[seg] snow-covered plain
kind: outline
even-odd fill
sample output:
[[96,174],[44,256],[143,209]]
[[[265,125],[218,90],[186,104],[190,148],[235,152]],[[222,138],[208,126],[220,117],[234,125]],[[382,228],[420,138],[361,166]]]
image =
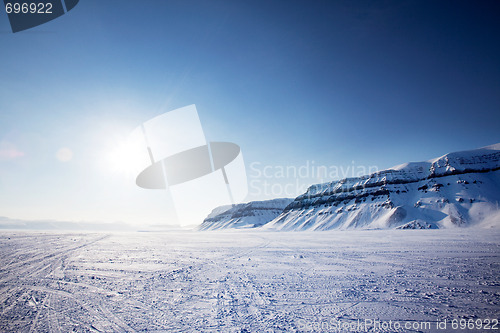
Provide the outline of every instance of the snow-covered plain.
[[453,320],[482,320],[482,329],[465,330],[472,332],[484,331],[486,320],[498,320],[500,313],[500,230],[456,229],[452,230],[400,230],[305,232],[226,231],[218,232],[123,233],[119,234],[85,233],[56,233],[3,231],[0,236],[0,332],[118,332],[157,331],[194,332],[202,331],[239,332],[323,331],[344,332],[452,332]]

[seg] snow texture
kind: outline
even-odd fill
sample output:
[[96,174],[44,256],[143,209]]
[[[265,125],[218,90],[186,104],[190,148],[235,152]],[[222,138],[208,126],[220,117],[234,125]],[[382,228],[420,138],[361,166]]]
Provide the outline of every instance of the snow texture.
[[[293,233],[257,231],[99,234],[81,233],[1,232],[0,240],[0,332],[317,332],[453,332],[452,324],[472,320],[474,324],[498,321],[500,314],[500,282],[499,229],[457,229],[453,230],[404,230],[309,232]],[[476,327],[473,332],[485,331]],[[447,329],[437,329],[444,324]]]
[[452,153],[424,162],[408,163],[362,177],[348,178],[324,184],[313,185],[302,195],[298,197],[276,218],[263,227],[267,229],[286,230],[320,230],[361,228],[368,229],[413,228],[445,228],[465,226],[475,226],[491,228],[500,226],[500,217],[498,204],[500,200],[500,144],[497,144],[475,150]]

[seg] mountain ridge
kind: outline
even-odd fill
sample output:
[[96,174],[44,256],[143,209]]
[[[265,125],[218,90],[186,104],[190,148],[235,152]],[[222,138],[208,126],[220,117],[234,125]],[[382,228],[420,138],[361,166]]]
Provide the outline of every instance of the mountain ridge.
[[264,229],[291,230],[318,230],[366,228],[439,228],[479,224],[481,215],[495,215],[500,199],[500,143],[488,146],[468,151],[449,153],[437,158],[422,162],[410,162],[364,176],[347,178],[336,181],[310,186],[305,193],[299,196],[276,218],[265,225]]
[[197,229],[198,230],[203,231],[225,229],[231,229],[254,228],[259,227],[277,217],[283,210],[293,199],[283,198],[276,199],[260,201],[255,201],[233,205],[229,205],[217,207],[212,211]]

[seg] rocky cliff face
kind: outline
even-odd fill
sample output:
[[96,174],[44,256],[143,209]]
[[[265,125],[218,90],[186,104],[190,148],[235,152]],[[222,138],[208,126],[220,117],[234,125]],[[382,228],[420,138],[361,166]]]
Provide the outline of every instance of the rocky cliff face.
[[283,230],[319,230],[361,228],[436,228],[470,225],[499,226],[500,222],[498,207],[500,200],[500,143],[475,150],[452,153],[425,162],[409,163],[362,177],[349,178],[329,183],[314,185],[288,205],[279,216],[263,228]]
[[291,203],[294,199],[273,199],[275,200],[257,201],[231,206],[223,206],[215,208],[207,217],[199,227],[198,230],[211,230],[237,228],[252,228],[262,226],[275,218],[282,212],[285,207]]

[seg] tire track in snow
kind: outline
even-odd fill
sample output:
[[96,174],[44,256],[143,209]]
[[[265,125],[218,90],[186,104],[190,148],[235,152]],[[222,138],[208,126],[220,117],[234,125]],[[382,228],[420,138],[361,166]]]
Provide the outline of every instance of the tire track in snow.
[[[2,316],[5,317],[7,313],[13,311],[18,307],[27,306],[19,302],[24,302],[31,297],[32,291],[37,291],[47,293],[48,295],[43,304],[47,312],[47,324],[50,332],[61,332],[62,330],[58,318],[58,314],[54,308],[55,299],[60,298],[65,298],[70,299],[81,305],[83,308],[93,316],[100,319],[99,323],[104,325],[106,331],[136,332],[117,316],[113,314],[101,299],[96,309],[89,303],[82,299],[77,298],[68,292],[52,288],[48,285],[52,282],[64,283],[65,282],[50,278],[50,275],[58,268],[62,266],[62,262],[76,252],[84,248],[110,237],[110,235],[103,235],[81,244],[67,246],[53,250],[49,247],[45,246],[41,249],[34,249],[45,251],[54,251],[49,253],[45,253],[40,255],[36,254],[25,259],[12,263],[12,259],[10,259],[10,264],[0,270],[0,275],[4,275],[0,283],[7,285],[15,285],[15,288],[5,288],[8,292],[2,295],[2,304],[5,304],[6,299],[14,297],[15,299],[10,305],[2,309]],[[32,322],[29,323],[30,330],[34,330],[39,323],[38,320],[40,314],[41,308],[37,306],[37,314]],[[110,323],[108,326],[106,322]]]

